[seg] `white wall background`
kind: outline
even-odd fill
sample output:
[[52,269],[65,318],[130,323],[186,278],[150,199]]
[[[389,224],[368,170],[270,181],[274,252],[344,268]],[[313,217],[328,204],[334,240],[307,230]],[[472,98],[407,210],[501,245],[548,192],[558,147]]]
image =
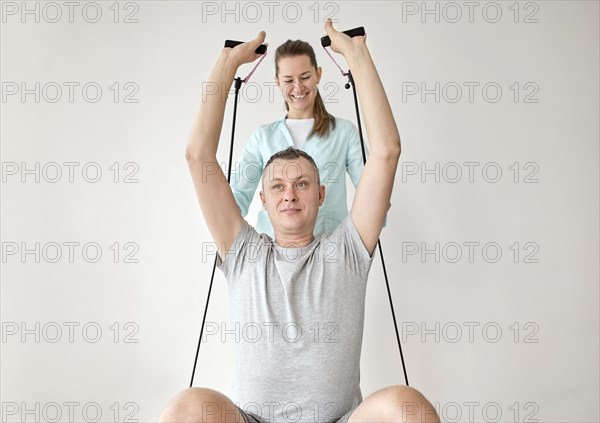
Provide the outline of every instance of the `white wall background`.
[[[470,3],[365,1],[229,3],[191,1],[81,2],[70,7],[62,2],[2,2],[1,41],[2,268],[1,277],[2,334],[1,377],[2,421],[155,421],[166,401],[189,382],[214,256],[205,254],[210,238],[195,197],[184,156],[186,140],[207,77],[225,38],[248,40],[264,29],[272,49],[243,91],[238,110],[235,158],[256,126],[283,117],[283,101],[272,92],[274,48],[289,38],[306,40],[314,46],[324,75],[321,85],[330,113],[355,121],[352,93],[343,88],[345,80],[320,46],[324,19],[332,14],[341,30],[363,25],[369,35],[367,41],[387,91],[401,133],[403,149],[388,224],[381,236],[410,383],[435,402],[444,421],[561,422],[598,422],[599,414],[598,168],[599,114],[599,3],[594,1],[474,2]],[[363,394],[404,381],[380,261],[375,259],[369,282],[361,372]],[[201,348],[195,384],[227,391],[232,346],[214,335]],[[227,292],[221,272],[217,272],[207,320],[219,325],[227,321]],[[233,102],[229,100],[218,159],[227,161]],[[438,263],[434,253],[421,255],[424,249],[434,250],[439,243]],[[247,64],[238,74],[243,78],[252,67]],[[255,223],[256,202],[248,219]],[[98,248],[103,256],[91,264]],[[334,56],[346,68],[343,56]]]

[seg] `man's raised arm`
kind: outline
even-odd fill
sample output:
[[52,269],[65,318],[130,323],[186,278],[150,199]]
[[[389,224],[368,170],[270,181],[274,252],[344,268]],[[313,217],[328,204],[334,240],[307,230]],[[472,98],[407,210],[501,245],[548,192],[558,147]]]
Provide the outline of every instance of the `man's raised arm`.
[[262,30],[254,40],[231,48],[223,48],[207,80],[203,85],[203,97],[190,133],[185,154],[203,215],[213,239],[217,244],[219,254],[222,259],[231,247],[242,225],[242,218],[229,185],[216,157],[227,97],[239,66],[244,63],[249,63],[261,56],[254,51],[264,42],[266,34]]
[[369,156],[357,187],[350,212],[354,223],[365,246],[371,255],[374,251],[389,208],[391,195],[401,150],[399,133],[384,89],[365,42],[365,37],[359,36],[352,38],[343,33],[335,31],[329,19],[324,26],[331,40],[331,49],[345,56],[356,87],[364,118],[370,151]]

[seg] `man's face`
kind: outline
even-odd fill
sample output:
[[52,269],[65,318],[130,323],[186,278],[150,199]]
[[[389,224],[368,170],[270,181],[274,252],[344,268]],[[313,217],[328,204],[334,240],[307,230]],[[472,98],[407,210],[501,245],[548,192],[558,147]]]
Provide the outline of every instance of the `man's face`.
[[263,190],[260,195],[263,206],[267,212],[274,230],[276,239],[282,236],[286,238],[291,237],[300,237],[312,235],[319,207],[323,202],[326,188],[318,183],[317,171],[308,160],[302,157],[290,160],[277,159],[273,161],[265,171],[262,182]]

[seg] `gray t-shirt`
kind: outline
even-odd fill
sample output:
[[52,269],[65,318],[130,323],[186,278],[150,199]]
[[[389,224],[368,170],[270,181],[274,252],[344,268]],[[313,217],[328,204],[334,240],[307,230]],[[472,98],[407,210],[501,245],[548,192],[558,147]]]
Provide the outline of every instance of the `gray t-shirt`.
[[233,343],[234,365],[230,398],[243,410],[257,415],[271,422],[299,422],[334,421],[349,415],[363,399],[359,385],[360,358],[363,332],[365,296],[368,273],[373,259],[365,248],[350,215],[333,232],[317,236],[309,246],[294,248],[282,248],[265,234],[259,234],[245,221],[224,261],[218,260],[218,266],[226,275],[229,291],[230,320],[226,340]]

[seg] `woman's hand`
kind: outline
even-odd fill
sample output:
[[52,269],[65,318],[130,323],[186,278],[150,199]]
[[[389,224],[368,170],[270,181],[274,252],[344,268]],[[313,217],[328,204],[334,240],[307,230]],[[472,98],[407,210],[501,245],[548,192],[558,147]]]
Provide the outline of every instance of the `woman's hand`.
[[331,47],[333,51],[341,54],[345,56],[356,47],[365,45],[366,36],[360,36],[350,37],[344,33],[338,31],[334,29],[332,23],[331,18],[328,18],[325,23],[325,30],[331,41]]
[[261,31],[255,39],[238,45],[232,48],[226,48],[223,50],[230,50],[228,53],[228,59],[236,68],[246,63],[251,63],[263,55],[255,53],[255,50],[262,44],[266,44],[264,42],[266,35],[266,31]]

